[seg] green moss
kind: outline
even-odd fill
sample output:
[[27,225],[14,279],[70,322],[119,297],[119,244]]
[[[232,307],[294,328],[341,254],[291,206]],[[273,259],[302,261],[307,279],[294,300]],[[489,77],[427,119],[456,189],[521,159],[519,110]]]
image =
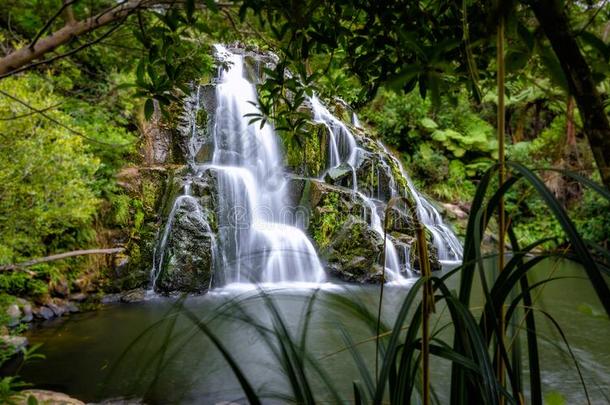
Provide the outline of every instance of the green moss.
[[403,190],[407,188],[407,183],[397,163],[392,159],[387,159],[388,162],[392,172],[392,174],[400,189],[401,190]]
[[313,124],[309,126],[306,134],[301,134],[299,139],[283,137],[282,140],[285,152],[286,165],[294,172],[308,176],[316,176],[322,173],[325,167],[326,159],[326,137],[325,128],[317,124]]
[[207,210],[207,221],[209,225],[211,230],[216,233],[217,231],[218,233],[218,224],[216,212],[213,210]]
[[199,108],[201,109],[197,110],[196,117],[196,123],[197,127],[203,129],[207,128],[208,115],[207,111],[203,108]]
[[141,201],[143,206],[145,210],[150,212],[155,210],[157,206],[159,198],[159,192],[161,187],[159,183],[153,179],[143,178],[141,188]]
[[328,247],[331,243],[334,235],[339,227],[343,224],[340,213],[337,208],[339,201],[339,194],[335,192],[330,192],[324,196],[319,207],[316,209],[313,220],[310,227],[312,231],[313,238],[321,249]]

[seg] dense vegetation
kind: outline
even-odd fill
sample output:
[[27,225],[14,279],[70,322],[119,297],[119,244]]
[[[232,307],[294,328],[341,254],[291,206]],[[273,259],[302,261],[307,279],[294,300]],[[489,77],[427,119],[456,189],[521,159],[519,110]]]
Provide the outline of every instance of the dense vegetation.
[[[144,193],[127,190],[117,179],[127,167],[155,167],[146,130],[150,125],[174,127],[190,83],[208,80],[216,69],[210,56],[212,43],[238,40],[249,46],[276,51],[280,62],[260,91],[260,116],[254,120],[273,121],[281,133],[289,160],[316,147],[309,136],[312,127],[300,109],[305,94],[316,92],[329,99],[339,97],[355,107],[360,116],[402,158],[415,182],[434,199],[481,215],[455,224],[466,238],[471,260],[480,259],[478,238],[498,232],[496,223],[487,219],[501,204],[491,195],[498,186],[494,172],[498,149],[496,30],[500,21],[506,28],[505,78],[506,153],[509,160],[537,170],[542,182],[518,165],[512,166],[514,179],[526,177],[503,192],[513,248],[529,246],[526,253],[566,248],[588,263],[602,261],[610,239],[610,203],[602,188],[582,187],[588,179],[610,186],[610,127],[608,123],[610,80],[610,6],[605,2],[455,2],[268,1],[220,2],[104,1],[8,0],[0,4],[0,43],[4,56],[0,66],[0,267],[66,251],[128,244],[138,240],[148,211],[156,209]],[[74,258],[0,272],[1,303],[6,306],[18,295],[44,301],[65,287],[69,290],[84,278],[94,280],[98,289],[113,286],[109,260],[87,257]],[[433,285],[454,310],[454,322],[464,324],[469,336],[456,337],[455,352],[462,356],[469,339],[485,339],[485,346],[504,332],[482,330],[481,335],[464,312],[468,305],[468,286],[461,286],[459,303],[438,278]],[[493,318],[510,290],[518,285],[516,278],[496,287],[481,321]],[[474,376],[463,363],[458,374],[472,386],[494,373]],[[494,360],[475,352],[477,365],[491,366]],[[369,387],[371,396],[383,396],[384,385]],[[386,358],[393,362],[397,343],[392,339]],[[495,399],[499,392],[478,392],[476,398]],[[515,260],[506,274],[522,274]],[[475,265],[465,262],[464,271],[472,277]],[[580,236],[565,234],[573,222]],[[471,201],[482,203],[487,194],[489,206],[472,206]],[[73,30],[66,38],[55,35],[63,29]],[[599,256],[591,255],[583,246],[593,246]],[[86,29],[78,30],[82,21],[90,21]],[[560,170],[569,170],[583,177],[570,176]],[[457,386],[455,396],[467,397]],[[525,300],[530,288],[522,285]],[[287,80],[285,68],[294,73]],[[403,360],[412,367],[413,357]]]

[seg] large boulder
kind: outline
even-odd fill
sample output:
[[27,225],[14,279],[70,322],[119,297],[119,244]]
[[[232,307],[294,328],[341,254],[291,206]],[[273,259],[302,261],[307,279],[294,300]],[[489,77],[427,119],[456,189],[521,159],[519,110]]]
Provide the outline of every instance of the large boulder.
[[176,202],[177,206],[173,214],[173,218],[169,219],[171,229],[167,237],[165,246],[163,237],[158,252],[161,268],[155,284],[157,290],[164,293],[179,292],[186,292],[201,293],[208,290],[212,276],[213,266],[212,250],[215,243],[215,236],[211,229],[210,222],[211,211],[202,207],[195,198],[188,196],[180,196]]
[[388,201],[393,195],[393,190],[395,187],[392,172],[390,167],[382,157],[380,153],[375,152],[363,151],[359,155],[356,171],[356,175],[358,180],[358,186],[359,190],[369,197],[384,201]]
[[348,163],[343,163],[338,166],[330,169],[326,173],[324,177],[324,181],[329,184],[340,186],[348,188],[353,188],[353,184],[354,170]]
[[330,244],[321,252],[326,260],[331,274],[346,281],[355,282],[380,282],[382,275],[382,266],[379,264],[381,260],[383,247],[383,238],[364,221],[353,216],[349,216],[347,220],[337,227]]
[[167,220],[160,234],[159,242],[156,247],[155,264],[157,273],[154,287],[158,291],[164,293],[180,292],[195,293],[205,292],[209,288],[213,272],[213,250],[216,243],[217,221],[216,217],[217,179],[216,172],[211,169],[203,170],[198,176],[183,179],[182,195],[177,196],[167,214]]

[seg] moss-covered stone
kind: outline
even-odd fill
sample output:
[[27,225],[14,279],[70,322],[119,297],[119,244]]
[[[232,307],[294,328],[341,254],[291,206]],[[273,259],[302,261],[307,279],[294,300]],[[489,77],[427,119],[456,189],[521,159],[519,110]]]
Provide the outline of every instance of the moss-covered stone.
[[311,123],[308,127],[306,136],[301,136],[299,140],[292,138],[282,137],[282,142],[284,149],[285,161],[288,171],[299,175],[317,177],[323,173],[327,165],[327,135],[328,130],[323,124]]
[[172,222],[171,231],[165,251],[158,253],[163,255],[163,264],[155,285],[156,290],[163,293],[182,292],[202,293],[208,290],[213,272],[213,246],[215,242],[215,235],[208,226],[207,210],[202,208],[195,198],[188,197],[179,199],[180,206],[176,209]]

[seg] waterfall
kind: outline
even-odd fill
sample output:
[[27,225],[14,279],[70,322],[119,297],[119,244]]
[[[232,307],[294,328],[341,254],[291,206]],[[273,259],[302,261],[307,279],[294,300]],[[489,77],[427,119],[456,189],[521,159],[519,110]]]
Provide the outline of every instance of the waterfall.
[[[258,115],[256,85],[246,78],[244,56],[217,44],[214,52],[221,65],[213,87],[198,87],[186,100],[180,130],[187,137],[185,145],[187,168],[183,173],[181,194],[175,198],[164,227],[159,233],[153,254],[152,287],[163,284],[165,267],[192,263],[180,255],[176,260],[176,246],[189,246],[177,252],[197,251],[200,246],[213,257],[198,252],[199,267],[213,267],[213,276],[209,280],[210,288],[237,283],[321,283],[327,279],[313,244],[302,229],[307,224],[295,211],[278,136],[271,124],[249,123],[252,115]],[[391,197],[411,193],[416,203],[419,217],[430,231],[440,260],[457,260],[461,258],[461,245],[432,204],[419,194],[397,158],[391,155],[383,144],[353,134],[349,127],[336,117],[313,95],[310,99],[313,120],[328,128],[326,171],[342,166],[351,171],[351,199],[364,209],[364,219],[381,240],[385,237],[384,268],[388,281],[400,282],[411,274],[409,241],[385,235],[383,227],[383,209]],[[201,128],[198,116],[204,106],[209,118],[207,128]],[[352,112],[352,125],[360,129],[358,117]],[[358,175],[363,169],[367,173],[359,180],[364,186],[359,185]],[[404,191],[397,189],[397,184],[406,184]],[[175,234],[180,235],[178,245],[173,240]],[[405,182],[394,177],[399,172]],[[190,238],[195,233],[199,239]]]
[[[337,167],[342,163],[346,163],[351,167],[353,179],[352,185],[354,190],[369,208],[370,212],[370,226],[383,238],[385,237],[385,261],[384,265],[389,281],[399,281],[404,278],[401,274],[401,270],[405,271],[409,269],[402,269],[399,263],[397,251],[391,239],[385,235],[375,203],[372,199],[368,197],[358,190],[358,185],[356,172],[357,158],[363,151],[359,148],[353,135],[346,125],[328,111],[328,110],[314,94],[310,99],[312,107],[314,121],[325,124],[329,131],[329,151],[331,151],[329,158],[329,168],[333,168]],[[336,150],[336,154],[332,153]]]
[[297,228],[287,213],[290,209],[287,205],[287,182],[284,176],[283,160],[276,135],[271,125],[267,124],[261,128],[258,123],[249,125],[247,114],[257,114],[258,110],[255,104],[257,99],[255,86],[245,78],[243,57],[217,44],[216,49],[217,56],[230,65],[226,70],[221,67],[216,91],[216,106],[212,164],[219,174],[218,184],[220,248],[222,252],[217,281],[222,285],[234,282],[323,282],[326,276],[313,245],[301,229]]
[[[381,142],[377,142],[387,157],[397,166],[407,185],[407,189],[403,191],[403,195],[411,194],[415,201],[419,218],[432,235],[433,243],[438,252],[439,261],[456,261],[462,259],[462,246],[453,232],[443,221],[440,215],[433,205],[424,197],[420,194],[407,174],[401,162],[393,156]],[[329,112],[315,95],[310,98],[315,122],[325,123],[329,131],[329,168],[337,167],[342,163],[347,163],[352,169],[354,179],[353,184],[354,190],[358,190],[356,171],[356,167],[359,154],[364,152],[357,144],[354,136],[347,126]],[[392,240],[386,238],[386,270],[391,276],[395,280],[401,277],[401,271],[408,274],[411,270],[407,256],[400,265],[397,252]],[[359,192],[360,196],[371,211],[370,226],[383,237],[383,228],[372,199]],[[391,179],[392,197],[397,193],[396,186],[397,182],[388,163],[382,158],[381,163],[389,174]],[[353,125],[357,128],[361,126],[356,114],[352,112],[351,117]],[[381,192],[378,186],[376,198],[381,198]],[[406,249],[403,254],[407,254]]]
[[419,218],[426,228],[431,232],[433,239],[433,243],[437,250],[439,260],[447,262],[452,262],[462,260],[462,248],[461,244],[451,229],[444,223],[440,214],[430,202],[422,195],[419,192],[406,172],[401,162],[391,154],[383,143],[378,142],[379,145],[395,164],[406,181],[408,191],[415,201]]

